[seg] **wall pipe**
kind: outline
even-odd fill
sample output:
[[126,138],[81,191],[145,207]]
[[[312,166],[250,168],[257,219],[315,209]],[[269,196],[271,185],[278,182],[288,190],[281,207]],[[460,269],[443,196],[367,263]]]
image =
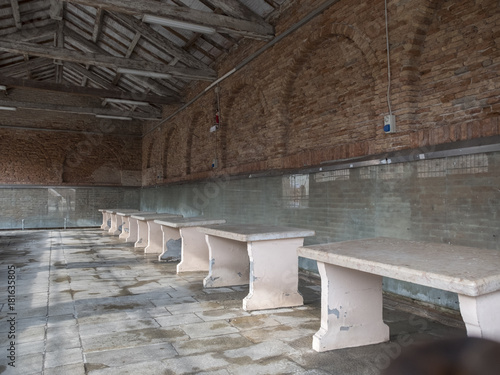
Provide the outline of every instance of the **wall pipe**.
[[165,123],[190,106],[204,95],[210,90],[242,68],[279,42],[300,28],[340,0],[327,0],[321,5],[281,34],[273,39],[251,55],[245,59],[235,67],[219,78],[208,86],[201,92],[173,113],[162,120],[151,129],[144,134],[143,137],[147,135]]

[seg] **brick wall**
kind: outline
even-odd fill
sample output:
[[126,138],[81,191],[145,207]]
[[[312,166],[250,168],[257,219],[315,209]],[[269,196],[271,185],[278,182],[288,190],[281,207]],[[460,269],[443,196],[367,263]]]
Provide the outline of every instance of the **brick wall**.
[[[220,174],[235,174],[277,169],[298,168],[328,161],[414,148],[425,147],[500,134],[498,120],[500,112],[499,78],[497,74],[500,54],[498,34],[500,30],[500,14],[497,0],[433,1],[428,0],[388,1],[391,73],[391,109],[396,116],[398,133],[385,135],[382,128],[383,116],[388,113],[387,94],[387,60],[383,1],[342,0],[271,48],[220,84],[221,126],[217,134],[210,133],[216,108],[216,98],[213,90],[153,132],[147,126],[143,144],[143,167],[147,162],[162,174],[143,172],[143,185],[162,184],[204,178]],[[318,6],[320,2],[294,1],[275,22],[278,35]],[[266,43],[245,40],[235,47],[217,67],[220,77]],[[199,84],[186,93],[187,98],[194,96],[203,86]],[[216,170],[211,170],[210,165],[215,157],[220,163]],[[176,108],[165,108],[165,115],[173,112]]]
[[[29,110],[20,110],[15,112],[2,111],[0,119],[0,184],[37,185],[108,185],[141,186],[141,128],[139,124],[96,119],[92,116]],[[19,89],[13,89],[9,93],[13,100],[23,100],[36,102],[40,95],[44,95],[44,100],[54,103],[63,103],[74,106],[91,104],[86,97]]]

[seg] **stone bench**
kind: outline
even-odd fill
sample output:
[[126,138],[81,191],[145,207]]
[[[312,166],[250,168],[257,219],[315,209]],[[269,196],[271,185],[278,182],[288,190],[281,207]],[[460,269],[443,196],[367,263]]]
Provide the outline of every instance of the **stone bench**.
[[131,215],[131,218],[136,219],[138,232],[137,236],[137,240],[134,245],[136,247],[144,247],[144,252],[146,253],[161,254],[163,250],[163,235],[160,225],[153,222],[157,219],[166,219],[174,217],[183,217],[180,215],[165,213],[158,213],[154,214]]
[[163,233],[163,251],[159,256],[159,261],[174,258],[179,254],[172,254],[167,248],[167,242],[171,240],[176,240],[181,239],[181,247],[180,262],[177,266],[177,273],[186,272],[205,271],[209,271],[209,250],[205,240],[205,234],[200,232],[198,228],[205,225],[223,224],[226,220],[218,219],[209,219],[201,217],[192,217],[188,218],[178,217],[174,217],[167,219],[155,220],[155,223],[159,224]]
[[468,336],[482,337],[500,341],[500,251],[433,243],[411,241],[387,238],[367,239],[298,247],[298,256],[316,260],[321,278],[321,328],[313,337],[313,349],[320,352],[335,349],[379,343],[389,340],[389,328],[382,320],[382,277],[388,277],[457,293],[459,298],[460,311],[466,326]]
[[119,236],[120,239],[124,239],[127,242],[135,242],[137,239],[137,223],[136,219],[131,219],[131,215],[139,215],[156,214],[156,212],[147,211],[143,211],[125,212],[117,211],[117,217],[121,217],[122,224],[122,228],[121,233]]
[[111,219],[110,214],[108,211],[108,209],[98,209],[98,211],[102,213],[102,223],[100,227],[100,228],[104,230],[109,231],[110,227],[109,223]]
[[222,225],[204,226],[198,229],[205,234],[209,250],[209,274],[204,280],[204,287],[216,287],[249,284],[249,294],[243,299],[243,310],[257,310],[284,307],[298,306],[303,304],[303,299],[298,290],[298,258],[296,254],[296,249],[303,244],[304,237],[312,236],[316,233],[310,230],[268,225]]
[[[132,209],[99,209],[103,216],[103,222],[101,226],[102,229],[107,230],[110,234],[117,235],[121,233],[120,227],[122,224],[121,218],[117,216],[117,212],[138,212],[138,210]],[[110,225],[107,223],[110,222]]]

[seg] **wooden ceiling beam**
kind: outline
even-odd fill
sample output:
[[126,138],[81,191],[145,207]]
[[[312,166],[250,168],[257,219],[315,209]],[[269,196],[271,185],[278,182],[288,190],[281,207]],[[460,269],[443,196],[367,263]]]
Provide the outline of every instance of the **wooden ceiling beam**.
[[267,24],[262,17],[258,15],[238,0],[207,0],[212,6],[221,10],[226,14],[233,17],[250,21],[253,21],[263,25]]
[[181,79],[213,81],[217,78],[214,71],[186,68],[173,67],[168,65],[139,60],[122,58],[99,54],[91,53],[86,53],[31,43],[21,42],[14,43],[7,41],[0,41],[0,51],[8,52],[22,55],[27,54],[29,55],[80,63],[106,67],[115,69],[124,68],[140,70],[172,75]]
[[9,66],[0,68],[0,74],[5,75],[13,75],[40,68],[49,65],[53,65],[53,61],[47,59],[41,58],[35,58],[25,62]]
[[[71,85],[58,84],[50,81],[40,81],[16,78],[2,75],[0,75],[0,85],[17,88],[26,88],[38,90],[44,90],[81,95],[92,96],[102,98],[112,98],[128,100],[142,101],[160,105],[179,104],[179,98],[175,97],[165,97],[153,94],[135,93],[131,93],[109,88],[101,89]],[[95,79],[95,75],[81,67],[81,70],[75,69],[75,71],[84,74],[88,74],[89,79]],[[75,65],[70,67],[74,69]]]
[[209,69],[209,67],[181,48],[180,48],[172,42],[164,37],[148,25],[133,17],[125,14],[115,13],[110,13],[109,16],[118,22],[140,33],[142,37],[161,49],[162,50],[175,58],[177,58],[185,64],[194,68],[201,69]]
[[16,28],[21,31],[22,25],[20,14],[19,5],[17,0],[11,0],[11,5],[13,16],[15,23]]
[[118,110],[105,109],[101,107],[89,107],[71,106],[59,105],[48,103],[42,103],[28,102],[4,100],[0,100],[0,106],[14,107],[24,109],[45,111],[54,112],[73,113],[77,114],[90,115],[122,116],[131,117],[138,120],[158,120],[159,118],[147,113]]
[[22,31],[19,31],[8,35],[2,36],[2,40],[6,40],[14,42],[21,41],[31,41],[40,40],[49,37],[53,37],[57,29],[57,22],[53,22],[43,27],[33,27],[29,28],[28,26],[24,27]]
[[153,15],[214,28],[216,32],[233,34],[260,39],[268,40],[274,38],[274,27],[267,23],[244,20],[218,14],[207,12],[185,7],[174,6],[152,0],[143,0],[139,1],[133,0],[63,0],[67,2],[86,5],[104,9],[114,12],[140,16],[149,15]]
[[[147,88],[150,88],[157,93],[162,96],[170,96],[178,98],[178,92],[177,92],[157,83],[157,82],[150,78],[141,77],[137,76],[129,76],[130,79]],[[74,41],[78,44],[84,49],[90,52],[103,54],[104,55],[109,55],[109,53],[90,41],[86,39],[69,28],[65,28],[65,34]]]

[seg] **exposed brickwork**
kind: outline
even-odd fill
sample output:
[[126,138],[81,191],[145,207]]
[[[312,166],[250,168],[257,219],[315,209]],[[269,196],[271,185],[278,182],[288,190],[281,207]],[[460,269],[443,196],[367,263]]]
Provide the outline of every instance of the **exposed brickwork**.
[[43,131],[0,128],[0,184],[66,185],[115,185],[136,186],[141,184],[140,171],[140,137],[120,136],[115,134],[89,133],[80,133],[57,131]]
[[[382,129],[383,115],[388,114],[386,45],[383,1],[344,0],[337,3],[322,14],[277,44],[220,84],[220,93],[222,126],[216,135],[209,133],[214,109],[214,92],[210,92],[162,126],[160,132],[168,149],[154,154],[158,167],[164,170],[162,182],[143,175],[145,185],[203,178],[218,174],[233,174],[316,165],[326,161],[434,145],[500,134],[498,119],[500,112],[500,93],[498,85],[500,14],[497,1],[433,1],[429,0],[389,1],[389,23],[391,62],[391,100],[393,113],[397,116],[398,133],[386,135]],[[278,35],[318,6],[320,2],[298,0],[292,2],[275,23]],[[243,41],[231,51],[217,68],[221,77],[254,51],[263,46],[265,42]],[[215,170],[206,169],[215,151],[220,166]],[[185,94],[188,98],[198,93],[204,82]],[[145,146],[157,137],[155,131],[144,138]],[[165,108],[166,116],[176,108]],[[217,147],[213,146],[213,139],[217,137]]]

